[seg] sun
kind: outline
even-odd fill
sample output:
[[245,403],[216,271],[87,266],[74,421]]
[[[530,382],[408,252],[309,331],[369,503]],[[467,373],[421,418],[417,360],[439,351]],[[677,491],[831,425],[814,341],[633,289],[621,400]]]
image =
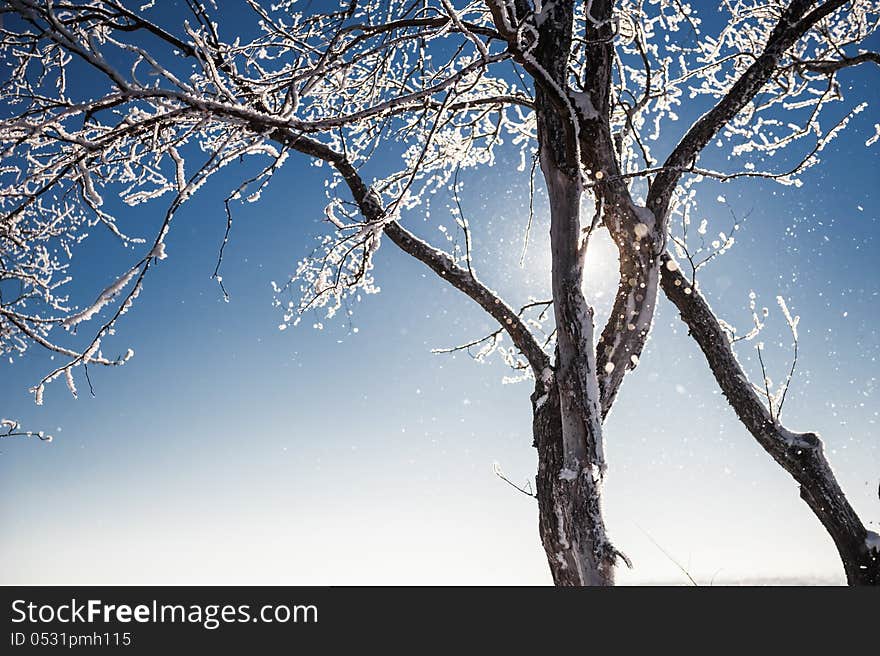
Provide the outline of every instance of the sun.
[[[601,307],[605,305],[605,299],[613,298],[618,279],[618,255],[617,248],[606,228],[600,227],[594,231],[589,240],[584,273],[584,290],[588,301]],[[552,264],[549,235],[547,229],[547,225],[542,223],[531,234],[525,255],[522,259],[523,283],[534,293],[550,293],[552,272]]]
[[600,227],[590,237],[585,261],[584,280],[584,290],[589,300],[597,301],[609,295],[613,297],[618,281],[619,264],[617,248],[606,228]]

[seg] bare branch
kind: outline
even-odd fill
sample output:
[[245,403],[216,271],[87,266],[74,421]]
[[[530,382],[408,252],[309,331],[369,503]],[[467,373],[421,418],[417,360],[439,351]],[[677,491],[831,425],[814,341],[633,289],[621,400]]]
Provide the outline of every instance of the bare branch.
[[824,60],[814,60],[797,62],[794,66],[797,70],[819,73],[829,75],[843,69],[853,67],[865,63],[872,63],[880,65],[880,53],[872,52],[864,52],[852,57],[844,57],[840,59]]
[[678,310],[690,333],[701,349],[722,392],[744,426],[762,447],[799,483],[802,497],[832,537],[844,563],[848,580],[852,583],[861,582],[877,585],[880,581],[865,578],[879,575],[878,554],[869,550],[867,543],[868,532],[838,484],[824,454],[821,440],[814,432],[797,433],[785,428],[760,400],[733,352],[730,339],[701,293],[683,275],[670,254],[663,254],[662,289]]

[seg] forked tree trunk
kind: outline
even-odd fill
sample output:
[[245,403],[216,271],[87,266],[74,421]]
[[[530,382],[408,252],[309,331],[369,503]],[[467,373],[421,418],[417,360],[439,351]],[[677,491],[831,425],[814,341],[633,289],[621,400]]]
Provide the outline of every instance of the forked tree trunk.
[[535,443],[539,453],[538,492],[542,540],[556,585],[614,585],[614,550],[606,536],[601,510],[601,490],[605,471],[599,386],[596,368],[593,313],[583,294],[583,256],[589,235],[582,226],[580,208],[582,188],[576,144],[568,117],[560,117],[542,88],[537,93],[541,169],[547,186],[551,218],[552,288],[556,329],[556,348],[554,370],[538,381],[534,397]]

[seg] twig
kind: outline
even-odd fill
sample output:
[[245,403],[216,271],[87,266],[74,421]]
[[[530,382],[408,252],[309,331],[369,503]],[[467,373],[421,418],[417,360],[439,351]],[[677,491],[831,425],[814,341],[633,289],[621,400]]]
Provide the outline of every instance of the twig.
[[520,492],[532,498],[537,499],[537,495],[532,492],[531,484],[528,480],[525,487],[521,487],[514,483],[508,478],[504,474],[499,464],[497,462],[493,464],[493,473],[506,483]]
[[633,522],[658,549],[686,576],[693,585],[699,587],[699,585],[685,567],[684,567],[663,548],[648,532],[637,523]]

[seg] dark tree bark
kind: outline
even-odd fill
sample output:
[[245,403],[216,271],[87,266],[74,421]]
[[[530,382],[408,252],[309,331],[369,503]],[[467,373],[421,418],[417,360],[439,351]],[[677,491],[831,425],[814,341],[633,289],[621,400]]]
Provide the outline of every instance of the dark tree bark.
[[850,585],[880,585],[880,554],[868,545],[869,533],[842,491],[825,456],[822,441],[814,432],[796,433],[785,428],[776,417],[771,416],[767,408],[755,392],[734,353],[729,339],[706,300],[680,271],[672,258],[667,253],[661,281],[663,291],[678,309],[683,320],[705,356],[712,372],[725,397],[742,423],[758,442],[799,484],[801,497],[821,522],[835,543]]
[[564,442],[559,392],[555,385],[545,386],[539,383],[532,396],[534,445],[538,452],[537,495],[539,510],[539,531],[554,581],[557,586],[614,585],[614,568],[618,553],[606,536],[601,511],[601,477],[593,477],[589,472],[576,476],[567,473],[565,465]]

